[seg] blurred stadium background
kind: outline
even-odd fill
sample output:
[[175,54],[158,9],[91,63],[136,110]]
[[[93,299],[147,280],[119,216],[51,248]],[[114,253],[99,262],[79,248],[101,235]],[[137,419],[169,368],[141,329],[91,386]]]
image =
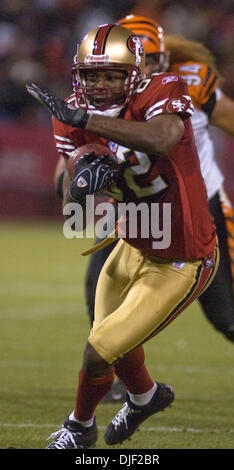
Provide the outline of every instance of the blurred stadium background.
[[[82,358],[82,350],[89,325],[85,313],[83,282],[87,262],[79,253],[93,242],[89,240],[67,240],[63,237],[60,204],[54,192],[52,176],[58,156],[53,143],[49,114],[26,93],[25,84],[35,82],[50,88],[62,98],[71,93],[71,65],[76,45],[87,31],[99,24],[113,22],[132,12],[153,18],[161,24],[167,33],[181,33],[188,38],[201,41],[212,50],[217,60],[219,70],[224,79],[223,90],[234,99],[234,23],[233,0],[182,0],[178,2],[163,0],[114,0],[12,0],[8,2],[0,0],[0,202],[1,224],[0,242],[2,263],[0,311],[1,325],[0,349],[1,383],[0,388],[1,398],[0,449],[14,445],[19,448],[42,448],[46,437],[62,422],[72,406],[78,368]],[[156,376],[160,370],[160,379],[168,380],[168,372],[179,389],[178,402],[173,415],[168,412],[166,421],[160,418],[155,438],[153,427],[146,438],[143,433],[127,446],[131,448],[212,448],[233,447],[232,393],[233,389],[233,346],[212,329],[201,314],[196,304],[192,309],[190,318],[180,319],[160,338],[156,364],[154,346],[147,346],[150,367]],[[234,203],[234,164],[232,144],[234,140],[212,128],[216,146],[217,159],[226,177],[226,188]],[[113,415],[113,407],[106,405],[99,411],[101,425],[106,425]]]
[[[217,60],[218,66],[224,80],[223,88],[230,97],[234,98],[234,23],[233,0],[220,1],[216,0],[184,0],[177,2],[162,0],[148,0],[144,2],[137,0],[116,0],[115,2],[94,0],[33,0],[29,2],[25,0],[13,0],[7,3],[2,0],[0,4],[0,170],[0,186],[1,196],[0,203],[1,217],[20,218],[57,217],[60,213],[53,189],[53,171],[57,158],[50,130],[50,119],[48,113],[25,91],[25,83],[36,82],[51,89],[62,98],[71,93],[71,65],[77,44],[89,29],[106,22],[114,22],[124,15],[132,12],[149,16],[157,20],[168,33],[181,33],[189,38],[200,40],[212,50]],[[234,198],[233,172],[234,166],[232,155],[231,140],[222,133],[214,131],[217,142],[217,157],[226,175],[226,187],[232,198]]]

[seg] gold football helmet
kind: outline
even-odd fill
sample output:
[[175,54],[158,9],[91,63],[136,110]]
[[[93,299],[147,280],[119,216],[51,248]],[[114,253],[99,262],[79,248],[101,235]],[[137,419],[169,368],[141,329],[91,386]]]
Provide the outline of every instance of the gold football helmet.
[[[72,70],[73,74],[73,89],[76,95],[79,104],[87,109],[93,109],[92,98],[95,94],[106,96],[105,102],[99,110],[104,110],[110,108],[109,98],[113,93],[113,88],[103,87],[104,88],[87,87],[86,82],[86,75],[87,71],[107,70],[112,71],[117,70],[126,72],[126,77],[124,80],[124,85],[120,88],[114,90],[114,93],[123,93],[123,98],[122,107],[130,100],[132,94],[137,87],[144,76],[145,64],[145,56],[142,44],[138,36],[125,28],[114,24],[105,24],[94,29],[87,33],[78,47],[76,56],[74,58],[73,66]],[[111,104],[111,108],[119,106]]]
[[165,41],[165,37],[163,28],[155,21],[143,16],[132,15],[128,15],[117,22],[117,24],[129,29],[135,33],[140,39],[143,45],[146,56],[152,56],[157,57],[158,67],[154,72],[162,72],[166,71],[169,65],[169,55],[166,49]]

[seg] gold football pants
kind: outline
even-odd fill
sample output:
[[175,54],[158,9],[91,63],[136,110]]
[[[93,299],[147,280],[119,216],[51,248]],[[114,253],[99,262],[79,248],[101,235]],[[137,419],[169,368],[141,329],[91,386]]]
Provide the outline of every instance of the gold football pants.
[[181,313],[211,282],[217,269],[219,255],[216,247],[213,260],[202,259],[193,261],[181,262],[159,258],[147,258],[138,250],[132,247],[123,240],[120,240],[103,267],[98,281],[95,302],[95,310],[94,323],[88,341],[104,360],[111,365],[126,354],[156,335]]

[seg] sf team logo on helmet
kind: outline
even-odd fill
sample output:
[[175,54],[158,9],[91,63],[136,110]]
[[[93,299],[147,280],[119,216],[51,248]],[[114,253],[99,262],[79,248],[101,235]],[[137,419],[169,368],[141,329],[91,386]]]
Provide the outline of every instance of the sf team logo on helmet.
[[140,65],[141,57],[144,56],[144,50],[143,46],[139,37],[135,35],[131,35],[128,39],[127,42],[127,46],[130,51],[136,56],[136,66],[138,62]]
[[169,54],[166,49],[165,40],[165,36],[163,28],[155,21],[143,16],[135,15],[131,14],[121,19],[116,23],[121,26],[127,28],[137,35],[139,37],[144,49],[146,56],[153,56],[157,59],[158,63],[158,67],[153,71],[158,72],[163,72],[167,70],[169,66]]

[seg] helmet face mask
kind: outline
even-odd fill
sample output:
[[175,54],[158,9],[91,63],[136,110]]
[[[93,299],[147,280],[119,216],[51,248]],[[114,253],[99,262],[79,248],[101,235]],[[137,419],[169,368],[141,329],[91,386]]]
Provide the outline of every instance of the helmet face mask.
[[[82,41],[75,57],[72,70],[73,78],[73,88],[79,105],[87,109],[91,109],[106,110],[106,109],[122,107],[128,102],[144,75],[145,59],[144,51],[141,43],[138,37],[126,29],[116,25],[103,25],[89,32]],[[104,80],[104,86],[96,85],[99,76],[101,72],[111,78]],[[90,74],[94,77],[93,82],[89,80]],[[97,79],[95,84],[95,75]]]
[[[77,96],[80,98],[81,102],[85,103],[85,107],[88,109],[97,108],[100,110],[122,106],[126,103],[126,98],[130,93],[130,81],[129,79],[131,71],[126,69],[126,67],[122,68],[118,65],[110,67],[99,66],[95,67],[93,65],[88,68],[84,68],[82,65],[78,68],[79,80],[76,89]],[[102,86],[98,83],[101,82]]]

